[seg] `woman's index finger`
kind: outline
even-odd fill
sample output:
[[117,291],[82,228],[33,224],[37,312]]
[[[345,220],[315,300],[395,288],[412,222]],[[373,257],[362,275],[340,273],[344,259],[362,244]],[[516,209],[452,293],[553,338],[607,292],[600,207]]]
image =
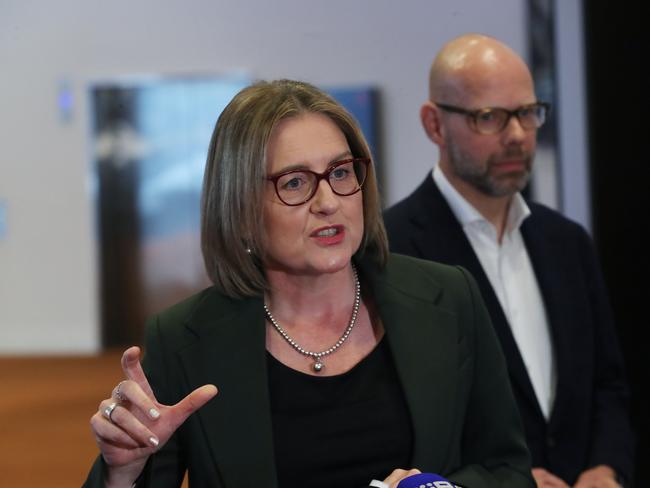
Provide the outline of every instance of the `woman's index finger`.
[[149,397],[155,400],[155,396],[143,371],[140,361],[140,348],[136,346],[133,346],[124,351],[121,361],[122,368],[126,378],[136,382]]

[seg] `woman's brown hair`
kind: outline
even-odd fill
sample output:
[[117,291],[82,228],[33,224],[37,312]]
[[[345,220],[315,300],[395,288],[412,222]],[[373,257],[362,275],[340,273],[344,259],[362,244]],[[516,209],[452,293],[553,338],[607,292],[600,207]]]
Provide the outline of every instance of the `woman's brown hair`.
[[[206,270],[213,283],[225,294],[234,297],[259,295],[268,288],[263,266],[265,248],[264,241],[263,202],[266,182],[266,150],[271,133],[280,120],[308,113],[318,113],[329,117],[345,135],[353,157],[371,158],[369,147],[356,121],[344,108],[329,95],[308,83],[289,80],[278,80],[269,82],[258,82],[240,91],[226,107],[218,119],[211,139],[204,177],[201,205],[201,243]],[[374,169],[371,164],[362,190],[363,198],[364,229],[362,242],[355,255],[370,252],[382,267],[389,251],[381,213],[381,206]]]

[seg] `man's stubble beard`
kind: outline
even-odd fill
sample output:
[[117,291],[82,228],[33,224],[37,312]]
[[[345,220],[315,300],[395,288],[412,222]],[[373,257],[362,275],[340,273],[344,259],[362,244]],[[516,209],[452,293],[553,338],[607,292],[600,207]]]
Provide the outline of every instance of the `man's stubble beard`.
[[[519,146],[514,146],[498,155],[491,155],[486,162],[476,160],[464,153],[461,147],[453,139],[448,138],[446,142],[448,152],[449,166],[454,175],[467,183],[480,192],[492,197],[500,197],[511,196],[524,189],[530,179],[533,158],[533,154],[528,154]],[[491,170],[498,161],[514,158],[524,159],[524,171],[513,172],[501,175],[494,175]]]

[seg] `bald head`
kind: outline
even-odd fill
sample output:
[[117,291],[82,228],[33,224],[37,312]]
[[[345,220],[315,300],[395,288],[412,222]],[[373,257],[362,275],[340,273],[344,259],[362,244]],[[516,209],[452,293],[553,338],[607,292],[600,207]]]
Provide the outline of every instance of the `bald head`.
[[[493,38],[477,34],[467,34],[452,40],[443,46],[432,64],[430,75],[430,100],[423,104],[420,111],[421,121],[428,136],[439,148],[439,167],[455,189],[498,228],[503,229],[505,212],[512,196],[527,184],[536,146],[536,129],[521,121],[518,110],[537,102],[532,77],[528,68],[520,56],[507,46]],[[504,110],[517,116],[506,118],[504,127],[492,132],[483,132],[477,128],[477,119],[473,112],[487,108]]]
[[529,69],[519,55],[506,45],[491,37],[478,34],[467,34],[452,40],[443,46],[434,60],[430,71],[429,86],[429,92],[430,100],[448,103],[462,103],[471,105],[471,99],[478,94],[488,92],[495,92],[492,88],[507,79],[516,81],[522,85],[526,85],[533,92],[533,82]]

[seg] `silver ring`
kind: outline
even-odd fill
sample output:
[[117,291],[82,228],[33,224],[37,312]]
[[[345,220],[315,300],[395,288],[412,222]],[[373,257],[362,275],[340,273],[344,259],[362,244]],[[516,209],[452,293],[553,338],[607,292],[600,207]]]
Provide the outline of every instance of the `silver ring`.
[[128,380],[121,380],[115,388],[113,394],[114,398],[118,400],[118,402],[124,402],[128,399],[121,393],[121,387],[123,383],[127,381]]
[[112,414],[118,404],[117,402],[113,402],[107,407],[103,410],[103,414],[111,423],[115,423],[112,419]]

